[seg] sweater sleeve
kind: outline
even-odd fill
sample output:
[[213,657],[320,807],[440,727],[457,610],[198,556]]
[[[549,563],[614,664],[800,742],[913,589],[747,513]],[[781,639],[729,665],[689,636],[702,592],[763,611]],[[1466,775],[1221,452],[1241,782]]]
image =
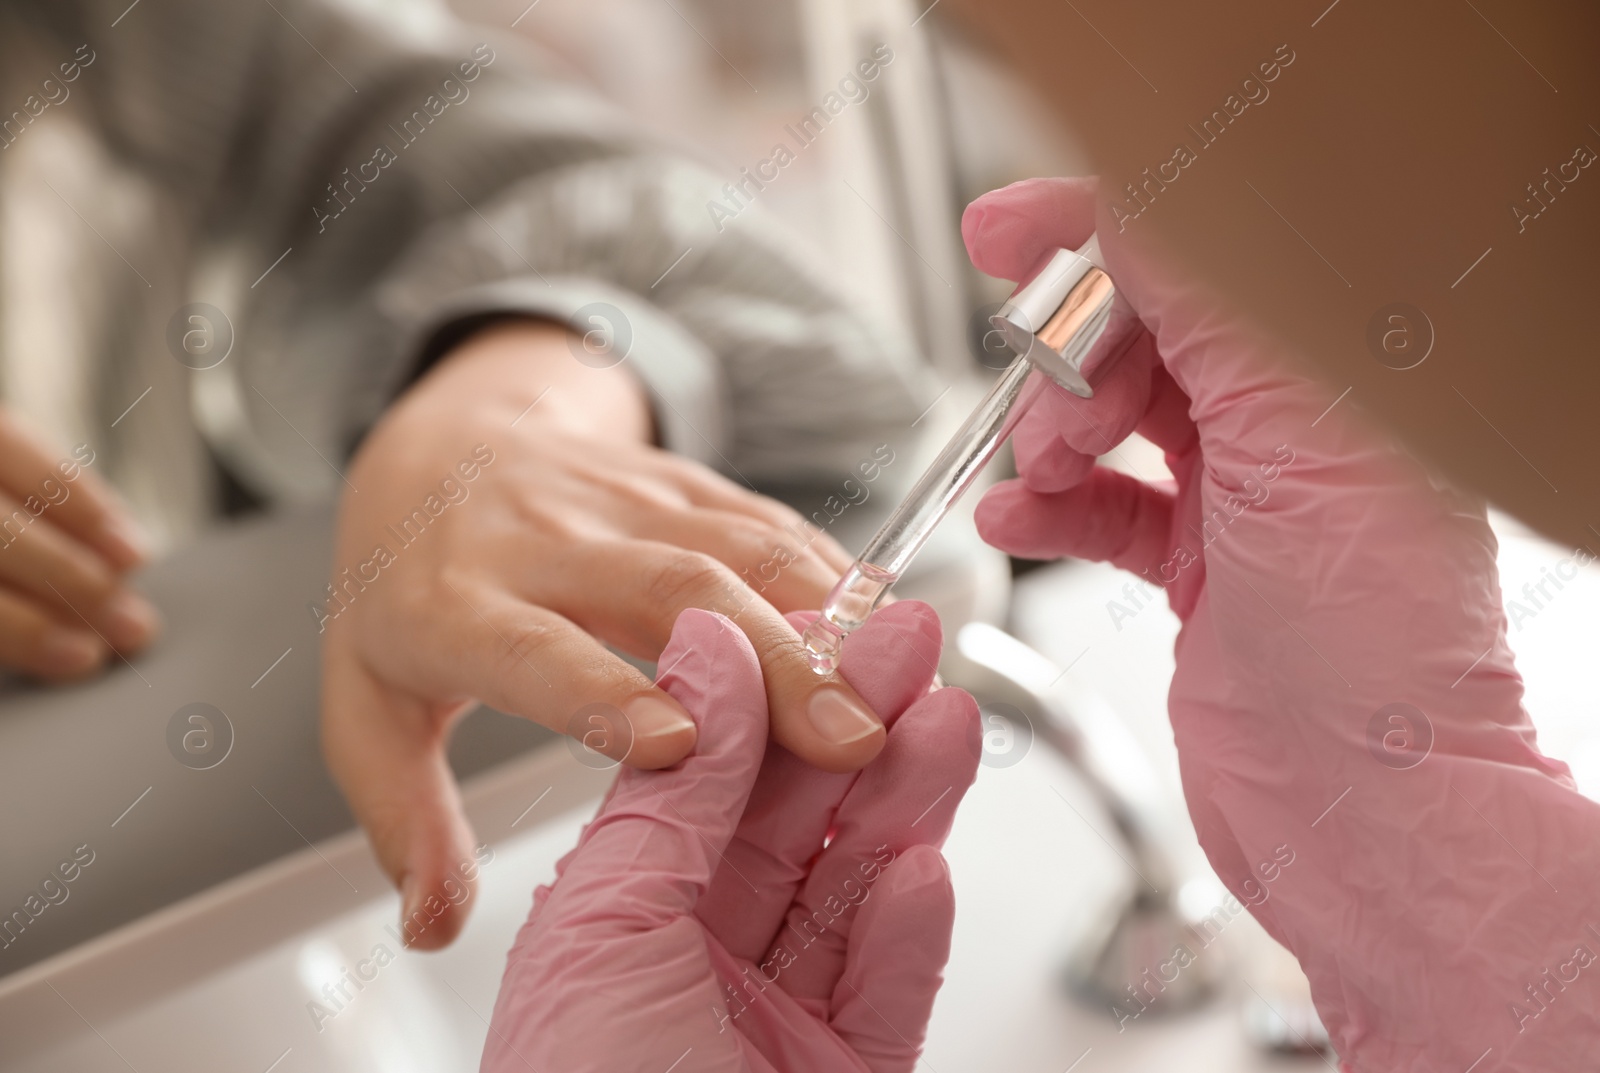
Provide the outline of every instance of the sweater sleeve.
[[752,482],[818,477],[846,470],[883,438],[906,429],[925,404],[920,362],[907,343],[863,314],[794,239],[752,207],[730,221],[711,212],[723,182],[677,150],[648,137],[596,96],[542,74],[540,57],[524,45],[463,24],[425,3],[366,4],[351,0],[273,0],[233,6],[194,0],[62,0],[30,14],[65,50],[88,49],[76,82],[103,140],[183,207],[179,228],[197,266],[190,291],[225,312],[235,334],[231,356],[208,380],[206,433],[219,453],[268,494],[323,489],[338,478],[304,449],[309,442],[324,459],[344,457],[423,363],[486,316],[527,315],[564,321],[575,330],[574,361],[628,364],[650,392],[665,446]]

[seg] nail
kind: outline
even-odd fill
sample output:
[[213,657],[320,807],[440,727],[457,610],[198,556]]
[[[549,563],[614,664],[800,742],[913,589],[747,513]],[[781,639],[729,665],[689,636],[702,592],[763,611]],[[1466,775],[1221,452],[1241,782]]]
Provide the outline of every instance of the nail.
[[813,692],[808,702],[807,714],[820,736],[835,745],[848,745],[884,731],[883,723],[872,712],[837,688],[823,687]]
[[145,599],[130,591],[122,591],[113,596],[104,607],[103,614],[105,628],[111,643],[119,649],[138,647],[148,641],[156,630],[158,619],[156,611]]
[[98,665],[104,654],[104,647],[99,639],[90,634],[54,627],[44,635],[40,642],[39,657],[42,668],[46,673],[59,674],[81,673]]
[[404,945],[410,947],[415,938],[410,931],[410,923],[413,917],[422,912],[421,900],[413,876],[408,873],[401,883],[402,907],[400,921],[400,928]]
[[631,724],[636,738],[650,738],[654,739],[696,731],[696,723],[682,708],[671,702],[649,694],[642,694],[627,701],[622,711]]
[[146,533],[130,516],[113,516],[102,524],[100,531],[102,538],[112,549],[118,561],[117,565],[125,567],[143,563],[149,556],[149,539]]
[[906,893],[919,888],[942,884],[946,881],[947,873],[937,852],[910,854],[896,859],[889,866],[889,879],[896,893]]

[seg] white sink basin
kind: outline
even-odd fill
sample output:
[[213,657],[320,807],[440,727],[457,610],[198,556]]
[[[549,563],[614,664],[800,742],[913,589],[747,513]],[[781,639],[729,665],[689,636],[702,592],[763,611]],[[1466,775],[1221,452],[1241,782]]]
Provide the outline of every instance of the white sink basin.
[[[390,931],[398,917],[398,900],[360,835],[352,832],[305,849],[0,980],[0,1066],[15,1073],[61,1073],[100,1070],[308,1073],[315,1071],[422,1073],[476,1068],[508,948],[527,913],[534,887],[550,878],[609,782],[609,775],[582,766],[559,742],[472,780],[464,792],[470,818],[495,855],[482,871],[478,904],[460,940],[442,953],[406,952]],[[346,971],[372,978],[337,1006],[324,992],[324,984],[338,984]]]

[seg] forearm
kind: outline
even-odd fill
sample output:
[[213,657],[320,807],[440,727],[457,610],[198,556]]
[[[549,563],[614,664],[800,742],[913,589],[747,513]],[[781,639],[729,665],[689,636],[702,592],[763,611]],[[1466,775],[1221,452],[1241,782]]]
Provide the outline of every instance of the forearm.
[[[1599,378],[1595,364],[1571,359],[1586,350],[1592,329],[1580,280],[1592,279],[1592,238],[1600,219],[1600,198],[1578,193],[1596,145],[1586,120],[1565,108],[1600,96],[1600,70],[1591,60],[1600,19],[1592,5],[1532,6],[1518,20],[1510,49],[1482,14],[1443,20],[1428,6],[1357,9],[1325,3],[1306,10],[1252,0],[1210,4],[1105,5],[1098,13],[1044,0],[956,1],[940,11],[965,15],[967,32],[987,37],[1073,128],[1095,162],[1107,208],[1102,230],[1163,242],[1188,270],[1306,356],[1328,384],[1408,439],[1421,456],[1568,546],[1588,543],[1600,479],[1591,445],[1576,431],[1590,427]],[[1497,123],[1493,153],[1479,152],[1483,115],[1457,95],[1417,89],[1459,85],[1518,120]],[[1408,212],[1399,191],[1428,191],[1426,212]],[[1450,358],[1424,361],[1435,339]],[[1355,93],[1348,74],[1357,64],[1366,74]],[[1505,356],[1516,355],[1517,376],[1503,376]]]

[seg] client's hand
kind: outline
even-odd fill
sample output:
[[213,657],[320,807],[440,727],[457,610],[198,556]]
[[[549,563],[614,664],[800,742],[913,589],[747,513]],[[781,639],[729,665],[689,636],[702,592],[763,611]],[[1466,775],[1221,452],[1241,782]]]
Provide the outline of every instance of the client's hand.
[[510,954],[481,1069],[486,1071],[559,1070],[565,1073],[606,1070],[785,1071],[909,1071],[915,1065],[949,948],[955,906],[940,846],[979,764],[977,709],[969,696],[951,688],[929,693],[941,640],[937,619],[924,604],[904,602],[885,608],[845,644],[842,672],[891,727],[883,752],[861,774],[830,774],[809,766],[768,738],[767,701],[759,664],[747,638],[720,616],[692,609],[681,614],[662,660],[661,686],[695,716],[700,728],[697,753],[664,772],[624,769],[601,811],[560,866],[554,886],[542,888]]
[[642,388],[625,366],[597,370],[575,361],[565,327],[517,321],[481,331],[459,345],[390,409],[356,454],[341,507],[333,583],[318,619],[324,627],[323,738],[326,759],[391,880],[402,889],[409,942],[426,949],[444,946],[460,931],[472,901],[441,900],[436,894],[475,844],[446,757],[445,745],[457,719],[477,700],[561,732],[590,732],[584,709],[602,703],[627,723],[597,748],[635,768],[662,768],[680,761],[695,747],[696,725],[679,704],[608,647],[657,661],[679,614],[688,607],[725,611],[755,647],[775,739],[814,764],[835,771],[856,771],[881,749],[885,728],[843,679],[814,675],[785,613],[818,606],[850,559],[831,538],[784,505],[743,489],[697,463],[650,446],[651,410]]
[[[1564,765],[1539,753],[1506,636],[1491,533],[1481,504],[1436,484],[1414,460],[1367,428],[1349,400],[1298,373],[1291,355],[1225,313],[1192,282],[1164,276],[1155,257],[1105,222],[1098,230],[1109,271],[1148,329],[1087,401],[1048,392],[1015,432],[1020,479],[995,487],[976,511],[981,533],[996,546],[1034,559],[1070,555],[1113,562],[1146,579],[1145,600],[1164,587],[1183,623],[1169,705],[1188,803],[1201,841],[1218,874],[1305,966],[1323,1020],[1348,1070],[1501,1073],[1587,1068],[1600,1052],[1600,808],[1577,792]],[[1050,246],[1079,246],[1096,223],[1092,183],[1044,180],[1018,184],[974,202],[963,227],[975,264],[992,275],[1020,279]],[[1147,483],[1094,464],[1136,428],[1165,450],[1176,488]]]

